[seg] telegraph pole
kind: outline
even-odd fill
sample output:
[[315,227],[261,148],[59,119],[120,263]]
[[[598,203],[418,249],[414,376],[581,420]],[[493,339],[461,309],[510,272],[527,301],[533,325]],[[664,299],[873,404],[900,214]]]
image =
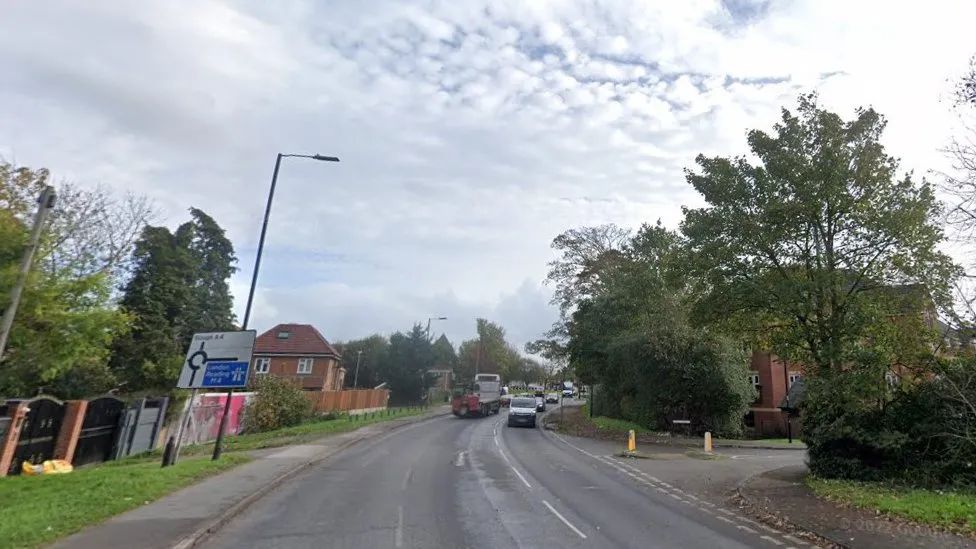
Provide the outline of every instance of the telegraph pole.
[[38,209],[35,215],[27,247],[24,253],[17,280],[11,292],[10,304],[4,312],[0,326],[0,360],[2,360],[5,348],[22,293],[25,286],[34,256],[39,245],[41,233],[48,216],[55,204],[56,194],[54,187],[47,185],[38,198]]

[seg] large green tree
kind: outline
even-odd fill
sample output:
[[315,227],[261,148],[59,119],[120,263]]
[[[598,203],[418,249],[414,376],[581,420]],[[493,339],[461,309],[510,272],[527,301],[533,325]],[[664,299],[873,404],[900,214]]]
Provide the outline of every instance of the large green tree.
[[706,207],[686,209],[682,230],[690,246],[693,273],[704,281],[705,297],[699,304],[700,320],[735,324],[739,330],[749,330],[780,354],[809,364],[808,374],[838,369],[850,360],[872,325],[884,321],[893,311],[886,307],[889,286],[917,284],[941,307],[949,304],[948,287],[957,270],[948,257],[937,249],[944,236],[938,221],[941,211],[930,184],[899,173],[897,161],[886,154],[880,139],[886,120],[872,109],[860,109],[851,121],[818,107],[815,96],[801,96],[796,114],[786,109],[772,134],[753,129],[747,138],[755,162],[745,157],[697,157],[699,171],[687,170],[687,181],[706,199]]
[[[103,189],[86,190],[67,183],[58,183],[57,188],[59,198],[42,235],[40,246],[26,284],[0,369],[0,395],[27,396],[41,390],[66,399],[88,396],[114,388],[116,380],[107,366],[110,345],[116,336],[126,330],[128,318],[113,305],[113,284],[124,270],[124,256],[133,231],[120,221],[125,218],[135,227],[150,214],[145,202],[134,199],[129,210]],[[51,183],[49,172],[0,163],[0,310],[9,305],[9,295],[40,191]]]
[[600,414],[625,418],[649,427],[668,428],[672,419],[689,419],[694,429],[735,433],[741,428],[741,419],[755,395],[747,380],[746,357],[736,341],[709,330],[691,326],[690,315],[694,285],[684,271],[686,261],[682,238],[659,225],[644,225],[624,247],[616,268],[605,276],[600,291],[578,303],[568,327],[570,363],[581,382],[600,385],[595,406]]
[[[342,351],[343,364],[347,371],[344,382],[346,389],[355,387],[354,383],[358,383],[358,388],[372,388],[387,380],[381,378],[389,349],[389,342],[386,337],[379,334],[375,334],[364,338],[340,343],[336,345]],[[359,367],[358,380],[355,371]]]
[[146,227],[134,250],[132,275],[125,287],[120,303],[122,310],[132,317],[133,324],[130,332],[115,343],[112,359],[112,370],[126,382],[129,390],[171,387],[175,381],[192,334],[198,332],[230,330],[234,328],[231,299],[227,281],[234,269],[235,258],[232,245],[214,220],[198,209],[190,209],[192,220],[180,225],[174,233],[163,227]]
[[421,401],[432,380],[428,372],[435,362],[432,347],[425,330],[420,324],[415,324],[409,333],[397,332],[390,336],[388,351],[379,371],[380,378],[387,382],[391,391],[391,401],[398,403],[408,403]]

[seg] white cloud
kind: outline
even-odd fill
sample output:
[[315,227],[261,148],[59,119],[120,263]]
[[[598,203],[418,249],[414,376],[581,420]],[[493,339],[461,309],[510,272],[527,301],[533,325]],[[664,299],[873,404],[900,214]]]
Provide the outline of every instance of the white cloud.
[[824,103],[848,115],[856,105],[873,104],[890,119],[886,141],[906,166],[922,171],[945,166],[940,152],[954,121],[942,98],[974,49],[968,38],[976,4],[947,1],[926,2],[923,15],[911,4],[798,0],[789,3],[691,1],[412,2],[387,2],[365,11],[359,2],[234,3],[221,0],[120,3],[50,1],[12,3],[0,21],[0,53],[7,63],[0,77],[0,155],[84,183],[101,183],[152,195],[176,224],[190,205],[202,207],[227,227],[243,261],[233,284],[241,314],[273,157],[278,151],[335,153],[344,160],[336,166],[289,158],[282,167],[255,315],[260,324],[307,320],[340,338],[400,328],[452,308],[450,334],[470,335],[473,315],[496,315],[521,341],[543,332],[554,317],[541,286],[552,237],[568,227],[611,221],[631,225],[660,218],[674,226],[681,204],[699,203],[680,172],[698,154],[743,154],[747,128],[768,128],[801,91],[818,90]]

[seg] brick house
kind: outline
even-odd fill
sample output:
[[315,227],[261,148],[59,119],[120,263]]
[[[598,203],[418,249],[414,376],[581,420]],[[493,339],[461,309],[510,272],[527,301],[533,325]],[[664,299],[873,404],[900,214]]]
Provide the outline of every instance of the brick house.
[[785,414],[779,407],[782,403],[789,389],[803,374],[802,365],[789,363],[768,352],[754,351],[751,358],[749,378],[753,386],[757,389],[758,397],[751,406],[746,416],[745,421],[747,427],[754,429],[755,434],[765,436],[785,436],[787,427]]
[[267,374],[294,380],[306,391],[337,391],[342,389],[346,370],[341,365],[341,356],[316,328],[307,324],[280,324],[256,337],[250,374],[253,379]]

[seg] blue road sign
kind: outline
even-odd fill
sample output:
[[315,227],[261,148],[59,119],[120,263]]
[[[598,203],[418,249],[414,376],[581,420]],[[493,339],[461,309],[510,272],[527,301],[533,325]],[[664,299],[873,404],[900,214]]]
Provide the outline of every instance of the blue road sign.
[[248,362],[228,361],[208,361],[205,366],[205,370],[201,386],[209,388],[228,388],[245,387],[247,382]]

